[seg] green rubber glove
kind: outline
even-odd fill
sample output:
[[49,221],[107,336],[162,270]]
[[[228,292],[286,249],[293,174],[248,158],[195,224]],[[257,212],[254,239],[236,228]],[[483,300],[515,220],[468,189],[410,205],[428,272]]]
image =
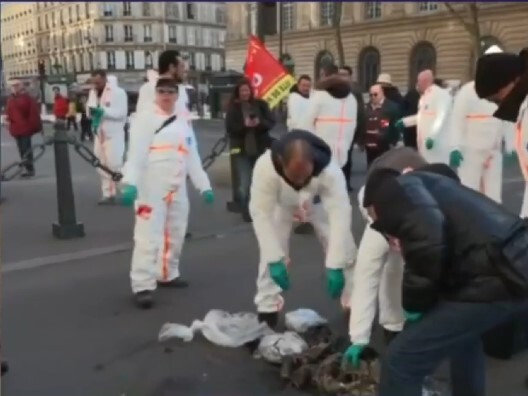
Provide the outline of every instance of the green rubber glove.
[[508,152],[504,153],[503,157],[503,161],[505,165],[509,165],[514,164],[517,162],[517,152],[515,151],[510,151],[512,152]]
[[290,283],[287,268],[283,260],[279,260],[281,261],[270,263],[269,266],[269,272],[272,279],[281,289],[285,291],[290,288]]
[[406,320],[406,321],[413,322],[419,321],[423,316],[423,313],[413,312],[404,311],[404,316]]
[[104,113],[104,109],[100,107],[96,107],[98,108],[90,108],[90,112],[92,123],[92,128],[94,131],[96,134],[102,122],[102,120]]
[[425,144],[427,149],[430,150],[434,147],[434,140],[431,138],[427,138]]
[[452,150],[450,154],[450,158],[449,165],[454,168],[458,168],[461,164],[464,159],[464,158],[462,154],[459,150]]
[[356,344],[358,345],[352,345],[348,347],[343,356],[343,361],[344,365],[349,365],[356,369],[360,366],[361,355],[364,350],[366,346],[367,345],[360,344]]
[[340,297],[344,288],[345,284],[345,279],[344,274],[342,269],[326,269],[327,287],[327,291],[331,298],[335,299]]
[[213,191],[211,190],[207,190],[202,193],[202,196],[204,203],[209,205],[213,204],[215,200],[215,196]]
[[124,185],[121,190],[121,205],[129,207],[129,206],[133,206],[135,201],[137,198],[137,187],[132,185]]
[[395,121],[394,127],[400,130],[405,129],[405,127],[403,119],[402,119]]

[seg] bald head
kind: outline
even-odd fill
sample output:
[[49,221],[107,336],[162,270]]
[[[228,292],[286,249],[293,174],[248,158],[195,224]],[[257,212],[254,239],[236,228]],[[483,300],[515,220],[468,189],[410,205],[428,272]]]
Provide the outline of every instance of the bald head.
[[314,167],[313,164],[313,154],[310,144],[304,140],[296,139],[287,143],[284,149],[283,153],[280,157],[281,164],[283,169],[284,177],[294,186],[301,188],[307,184],[312,176]]
[[422,94],[430,87],[434,84],[434,74],[432,70],[428,69],[419,73],[417,79],[417,90]]

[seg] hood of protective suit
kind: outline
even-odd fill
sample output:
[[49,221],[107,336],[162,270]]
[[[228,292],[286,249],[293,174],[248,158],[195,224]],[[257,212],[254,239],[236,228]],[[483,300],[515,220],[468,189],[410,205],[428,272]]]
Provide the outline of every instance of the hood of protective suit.
[[306,95],[303,94],[299,91],[297,83],[290,89],[290,95],[295,94],[300,96],[306,99],[308,99],[310,94]]
[[280,139],[273,142],[271,149],[271,155],[274,167],[276,171],[286,183],[296,190],[301,188],[291,185],[289,181],[285,178],[282,167],[280,164],[279,158],[284,154],[286,146],[291,142],[295,140],[302,140],[308,143],[312,150],[314,161],[314,167],[312,177],[317,177],[327,167],[331,160],[332,154],[330,147],[321,139],[315,135],[307,131],[297,129],[297,130],[294,129]]
[[118,80],[116,76],[114,75],[108,75],[107,78],[107,84],[111,87],[117,87],[118,85]]
[[147,70],[147,78],[148,82],[156,82],[159,76],[159,73],[155,70],[150,69],[152,70]]
[[343,99],[347,97],[352,93],[350,81],[347,79],[338,75],[333,75],[319,81],[316,86],[316,90],[323,90],[329,93],[333,97],[337,99]]

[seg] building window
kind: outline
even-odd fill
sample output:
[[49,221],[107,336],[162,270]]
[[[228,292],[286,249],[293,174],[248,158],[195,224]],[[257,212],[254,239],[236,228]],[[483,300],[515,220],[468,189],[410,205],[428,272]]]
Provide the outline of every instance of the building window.
[[52,11],[51,16],[52,27],[56,27],[56,25],[55,12],[53,12]]
[[434,72],[436,68],[436,51],[433,45],[429,42],[418,42],[413,48],[411,52],[410,61],[410,65],[409,69],[410,73],[409,80],[411,87],[415,83],[418,75],[421,71],[429,69]]
[[168,3],[167,6],[167,16],[171,18],[178,19],[180,19],[179,10],[179,3]]
[[370,88],[377,80],[379,74],[380,68],[380,53],[376,48],[372,47],[366,47],[361,53],[359,59],[359,63],[358,67],[359,73],[359,82],[362,92],[368,92]]
[[145,51],[145,67],[146,69],[150,69],[153,68],[153,59],[152,55],[149,51]]
[[144,31],[144,42],[152,42],[152,25],[144,25],[143,29]]
[[73,7],[69,7],[68,10],[68,19],[70,24],[73,23],[72,8]]
[[188,64],[190,69],[193,70],[197,69],[196,68],[196,63],[195,54],[192,52],[190,52],[187,57]]
[[111,25],[105,25],[105,41],[108,42],[112,42],[114,41],[113,32],[113,26]]
[[419,12],[431,12],[438,11],[438,3],[436,2],[419,2],[418,4],[418,8]]
[[85,4],[85,17],[88,18],[89,18],[90,14],[90,4],[91,3],[87,2]]
[[132,51],[125,51],[125,66],[127,70],[131,70],[135,68],[134,57],[134,52]]
[[124,25],[124,41],[127,42],[132,42],[133,40],[133,26],[131,25]]
[[45,14],[44,17],[44,23],[45,29],[49,29],[49,23],[48,14]]
[[317,56],[315,60],[315,70],[314,77],[315,75],[317,79],[319,79],[321,74],[322,66],[326,64],[333,64],[334,62],[334,58],[332,54],[330,52],[326,51],[320,51]]
[[131,16],[131,2],[123,2],[123,16]]
[[205,56],[205,68],[207,71],[211,71],[212,67],[212,62],[211,55],[210,53],[206,53]]
[[[79,4],[76,4],[76,20],[79,21],[80,21],[81,17],[80,6]],[[81,69],[84,69],[84,65],[83,68]]]
[[368,19],[376,19],[381,17],[382,13],[382,2],[380,1],[374,1],[372,2],[365,2],[365,18]]
[[218,4],[216,5],[215,14],[215,20],[217,24],[222,24],[222,25],[226,24],[226,18],[225,5],[223,4]]
[[177,30],[176,26],[172,25],[168,28],[169,43],[177,43]]
[[116,68],[115,56],[115,52],[113,51],[108,51],[107,53],[106,51],[107,63],[107,69],[110,70],[115,70]]
[[281,9],[282,17],[282,25],[281,27],[283,31],[287,31],[295,29],[294,28],[295,17],[294,12],[294,3],[292,2],[281,2],[281,6],[280,4],[279,7],[282,6],[282,11]]
[[188,2],[189,3],[185,3],[186,9],[186,18],[190,20],[194,20],[196,12],[195,7],[195,5],[197,4]]
[[94,59],[93,54],[94,53],[90,52],[88,53],[89,65],[90,70],[93,70],[94,68]]
[[112,3],[107,3],[104,3],[104,8],[103,15],[106,17],[110,17],[114,15],[114,4]]
[[143,2],[142,5],[142,15],[146,17],[150,17],[151,16],[151,12],[150,3],[147,2]]
[[188,26],[187,29],[187,45],[194,46],[196,45],[195,36],[195,29],[192,27]]
[[320,2],[320,25],[323,26],[331,26],[333,22],[333,19],[335,11],[335,3],[333,2]]

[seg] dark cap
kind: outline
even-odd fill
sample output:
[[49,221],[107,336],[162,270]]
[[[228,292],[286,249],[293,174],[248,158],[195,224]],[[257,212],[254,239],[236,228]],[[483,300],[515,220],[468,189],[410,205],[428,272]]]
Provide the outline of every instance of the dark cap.
[[393,179],[400,176],[400,172],[394,169],[388,168],[379,168],[372,171],[372,172],[369,176],[365,185],[363,204],[364,208],[372,205],[379,191],[388,180]]
[[496,93],[513,81],[523,73],[523,65],[522,56],[510,53],[487,53],[478,59],[475,78],[475,91],[480,98],[487,98]]

